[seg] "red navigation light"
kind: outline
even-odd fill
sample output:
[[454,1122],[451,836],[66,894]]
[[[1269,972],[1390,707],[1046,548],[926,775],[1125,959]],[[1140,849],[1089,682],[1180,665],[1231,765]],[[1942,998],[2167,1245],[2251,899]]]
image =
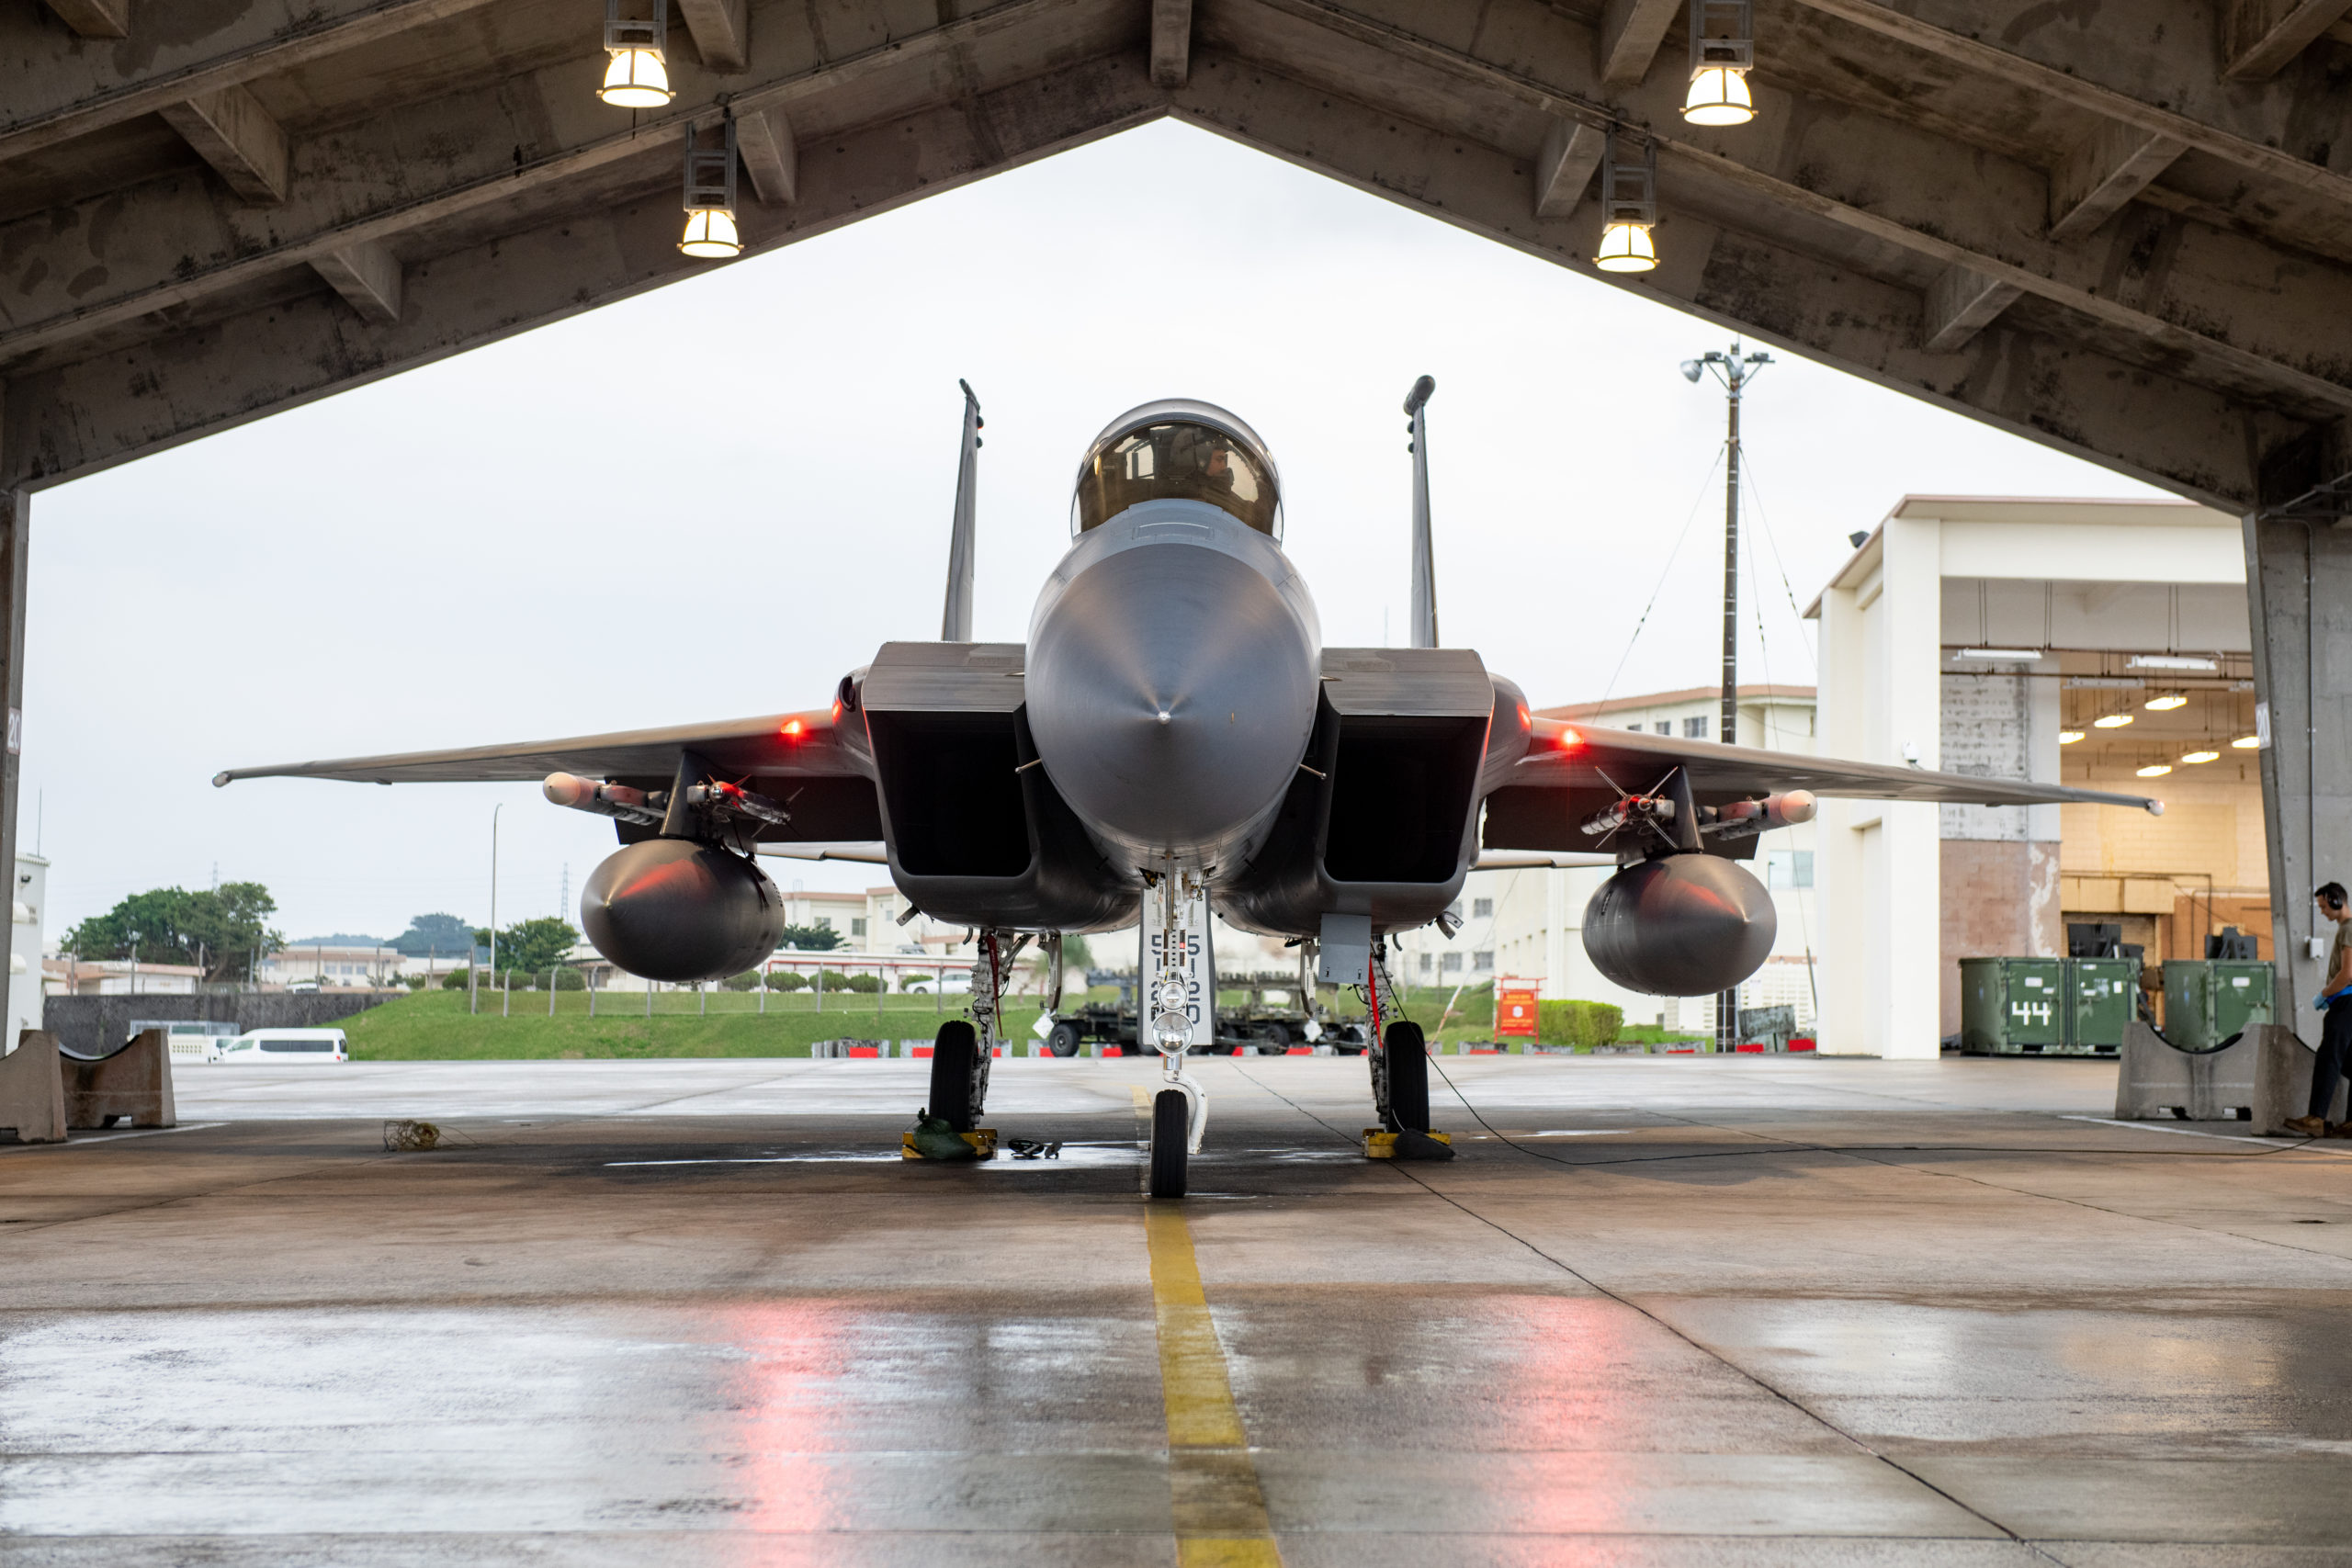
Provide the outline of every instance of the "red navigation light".
[[1558,738],[1558,746],[1564,750],[1571,750],[1579,748],[1583,743],[1583,739],[1579,733],[1571,728],[1563,728]]
[[786,722],[782,728],[782,734],[788,738],[797,739],[802,734],[804,727],[802,721],[797,718],[794,718]]
[[1524,730],[1532,728],[1532,716],[1527,706],[1523,703],[1518,705],[1518,716],[1521,728]]

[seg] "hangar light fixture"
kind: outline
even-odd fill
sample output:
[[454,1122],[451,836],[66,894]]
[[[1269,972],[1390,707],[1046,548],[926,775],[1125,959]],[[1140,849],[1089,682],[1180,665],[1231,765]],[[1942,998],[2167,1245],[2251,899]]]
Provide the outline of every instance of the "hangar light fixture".
[[1658,261],[1651,232],[1657,220],[1656,195],[1656,150],[1653,144],[1644,144],[1638,161],[1630,161],[1621,151],[1619,134],[1612,130],[1607,134],[1602,164],[1602,209],[1605,228],[1593,264],[1604,272],[1640,273],[1654,269]]
[[2156,763],[2142,767],[2136,770],[2136,777],[2148,778],[2162,776],[2169,773],[2173,770],[2170,764]]
[[2232,749],[2244,750],[2258,749],[2260,743],[2258,735],[2248,735],[2234,739],[2230,743]]
[[666,106],[674,96],[668,83],[665,58],[668,0],[650,0],[648,16],[623,17],[622,0],[607,0],[605,42],[610,59],[599,96],[607,105],[631,108],[653,108]]
[[2207,763],[2218,759],[2220,752],[2210,750],[2199,750],[2183,755],[2180,759],[2181,763],[2193,765]]
[[737,133],[731,113],[722,121],[722,146],[707,146],[704,127],[690,123],[686,129],[684,205],[687,221],[678,248],[690,258],[726,259],[738,255],[741,249],[734,215],[738,157]]
[[2085,731],[2077,729],[2065,729],[2059,733],[2058,741],[2063,746],[2076,743],[2085,738]]
[[1754,62],[1752,0],[1691,0],[1689,9],[1690,85],[1681,112],[1688,122],[1703,126],[1731,126],[1747,123],[1756,113],[1746,78]]
[[2219,667],[2213,659],[2191,656],[2138,654],[2126,660],[2127,668],[2136,669],[2213,673]]
[[2184,694],[2169,693],[2151,699],[2143,705],[2146,709],[2155,711],[2168,711],[2187,705],[2188,699]]
[[2126,714],[2110,714],[2100,717],[2093,721],[2094,728],[2111,729],[2128,726],[2133,722],[2132,716]]
[[2015,649],[1994,649],[1978,648],[1959,649],[1953,657],[1959,660],[1997,662],[2036,662],[2043,657],[2041,651]]

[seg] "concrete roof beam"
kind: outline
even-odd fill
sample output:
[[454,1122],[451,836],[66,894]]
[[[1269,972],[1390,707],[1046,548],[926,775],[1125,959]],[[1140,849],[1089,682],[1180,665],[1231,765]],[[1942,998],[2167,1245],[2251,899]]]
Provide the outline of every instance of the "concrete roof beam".
[[2352,10],[2352,0],[2222,0],[2223,75],[2233,82],[2258,82],[2271,78]]
[[380,242],[367,242],[323,254],[313,258],[310,265],[365,320],[376,325],[390,325],[398,322],[401,308],[402,267],[398,258]]
[[739,154],[758,199],[769,205],[789,205],[797,199],[798,182],[797,146],[790,121],[782,109],[773,108],[737,115]]
[[678,0],[679,8],[706,69],[718,74],[741,73],[750,67],[747,0]]
[[2170,137],[2153,135],[2136,127],[2107,121],[2092,138],[2068,152],[2050,178],[2050,238],[2064,241],[2087,236],[2135,198],[2187,150],[2187,143]]
[[1555,120],[1538,157],[1535,169],[1533,211],[1538,218],[1564,218],[1569,216],[1583,199],[1606,152],[1607,133],[1579,120]]
[[1193,16],[1193,0],[1150,0],[1149,76],[1154,85],[1170,89],[1183,86],[1189,74]]
[[458,15],[491,0],[306,0],[302,6],[253,5],[216,7],[222,18],[213,28],[159,29],[132,51],[85,47],[62,52],[41,35],[41,23],[30,6],[0,7],[0,160],[17,156],[270,73],[290,70],[324,56],[380,42],[410,28]]
[[1923,345],[1928,353],[1945,354],[1959,352],[2023,292],[2018,287],[1954,265],[1939,274],[1925,296]]
[[280,203],[286,196],[288,163],[288,139],[282,128],[244,85],[232,85],[200,96],[164,106],[160,115],[244,202],[261,204]]
[[1607,0],[1596,39],[1596,72],[1601,82],[1612,85],[1637,85],[1645,80],[1661,47],[1667,29],[1682,8],[1682,0]]
[[129,0],[47,0],[48,7],[76,34],[87,38],[121,39],[129,34]]

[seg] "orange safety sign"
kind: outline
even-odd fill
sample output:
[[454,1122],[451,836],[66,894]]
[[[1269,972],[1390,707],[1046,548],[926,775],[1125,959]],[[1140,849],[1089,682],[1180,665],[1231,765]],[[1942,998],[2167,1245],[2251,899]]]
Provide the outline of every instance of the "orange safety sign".
[[1535,982],[1499,977],[1496,984],[1496,1010],[1494,1032],[1497,1038],[1535,1039],[1538,1032],[1538,987]]

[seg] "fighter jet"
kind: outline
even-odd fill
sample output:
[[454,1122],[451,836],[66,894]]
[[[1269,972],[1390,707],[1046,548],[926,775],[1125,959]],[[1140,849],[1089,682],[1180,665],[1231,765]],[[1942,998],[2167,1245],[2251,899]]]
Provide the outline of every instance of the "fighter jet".
[[[1114,418],[1084,451],[1072,490],[1069,549],[1038,592],[1025,643],[976,643],[969,633],[980,404],[967,387],[942,639],[883,644],[818,706],[731,720],[545,741],[227,770],[214,783],[276,775],[371,783],[540,780],[550,802],[613,818],[621,847],[587,881],[581,923],[600,954],[653,981],[700,981],[744,972],[777,949],[785,906],[757,852],[876,859],[913,909],[978,933],[969,1016],[940,1026],[931,1062],[929,1112],[963,1134],[984,1111],[1002,987],[1027,942],[1139,926],[1138,1036],[1164,1058],[1151,1121],[1150,1191],[1180,1198],[1205,1127],[1204,1103],[1184,1057],[1215,1033],[1208,916],[1296,944],[1324,982],[1363,987],[1376,1020],[1391,1004],[1383,964],[1390,935],[1440,921],[1481,856],[1597,856],[1618,866],[1586,910],[1585,945],[1601,974],[1635,992],[1686,997],[1724,991],[1756,971],[1774,943],[1774,905],[1747,869],[1762,832],[1810,818],[1817,795],[2002,806],[2082,801],[2161,811],[2140,796],[1804,756],[1544,719],[1471,649],[1438,647],[1428,522],[1425,377],[1407,402],[1415,455],[1414,647],[1325,647],[1312,593],[1283,551],[1283,485],[1268,445],[1234,413],[1201,400],[1158,400]],[[1445,1155],[1430,1137],[1426,1055],[1419,1028],[1396,1020],[1368,1040],[1375,1112],[1397,1152]]]

